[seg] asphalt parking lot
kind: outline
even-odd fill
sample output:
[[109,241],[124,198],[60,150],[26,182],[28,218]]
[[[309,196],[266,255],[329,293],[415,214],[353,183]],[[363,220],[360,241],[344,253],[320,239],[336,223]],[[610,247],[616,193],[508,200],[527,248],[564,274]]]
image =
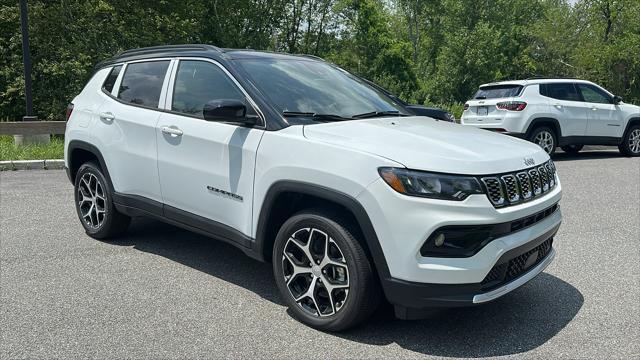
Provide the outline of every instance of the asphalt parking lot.
[[384,307],[367,324],[345,333],[336,334],[317,332],[293,320],[279,299],[269,265],[253,261],[231,246],[152,220],[135,220],[127,236],[113,243],[98,242],[85,235],[74,213],[72,188],[62,171],[21,171],[0,173],[0,358],[76,357],[155,358],[207,358],[230,357],[302,358],[458,357],[467,358],[505,356],[524,358],[592,358],[639,359],[640,351],[640,159],[621,158],[616,151],[588,151],[577,156],[557,155],[555,160],[565,193],[561,205],[565,220],[554,243],[558,255],[546,272],[506,297],[484,306],[444,311],[425,321],[396,321]]

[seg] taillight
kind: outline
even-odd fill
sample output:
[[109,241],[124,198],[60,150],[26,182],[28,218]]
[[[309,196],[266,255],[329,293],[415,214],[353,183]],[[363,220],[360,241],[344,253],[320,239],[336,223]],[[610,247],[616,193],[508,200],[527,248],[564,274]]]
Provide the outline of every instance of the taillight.
[[467,104],[466,102],[463,107],[464,112],[465,111],[468,110],[469,106],[468,102]]
[[70,103],[67,108],[66,111],[66,121],[69,121],[69,119],[72,113],[74,107],[73,103]]
[[501,110],[516,111],[521,111],[525,109],[527,104],[525,103],[527,102],[515,101],[509,101],[505,102],[500,102],[496,104],[496,107]]

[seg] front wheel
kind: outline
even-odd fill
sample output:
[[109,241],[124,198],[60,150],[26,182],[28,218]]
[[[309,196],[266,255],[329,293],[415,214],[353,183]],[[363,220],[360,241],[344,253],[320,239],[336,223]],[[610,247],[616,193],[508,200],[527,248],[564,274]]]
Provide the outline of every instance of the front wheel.
[[621,153],[627,156],[635,157],[640,156],[640,125],[633,125],[625,134],[623,138],[623,142],[619,145],[619,149]]
[[529,141],[533,142],[542,148],[547,154],[552,155],[555,151],[557,144],[556,136],[553,130],[547,127],[539,127],[532,132],[529,137]]
[[580,152],[583,148],[583,145],[568,145],[566,146],[562,146],[561,149],[566,153],[572,154],[576,154]]
[[348,227],[332,219],[321,212],[302,212],[292,217],[283,224],[276,238],[273,253],[273,271],[279,291],[295,318],[310,326],[321,330],[340,331],[356,325],[367,318],[377,308],[380,298],[380,291],[374,274],[372,265],[362,247]]
[[78,216],[87,234],[92,237],[98,239],[105,239],[122,234],[128,228],[130,221],[129,217],[117,211],[113,202],[113,193],[108,183],[99,166],[93,162],[87,162],[80,166],[75,178],[75,203]]

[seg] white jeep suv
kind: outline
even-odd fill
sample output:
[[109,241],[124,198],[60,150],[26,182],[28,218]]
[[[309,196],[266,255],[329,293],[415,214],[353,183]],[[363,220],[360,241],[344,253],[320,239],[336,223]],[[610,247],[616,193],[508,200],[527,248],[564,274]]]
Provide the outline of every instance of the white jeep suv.
[[541,148],[522,140],[425,117],[411,116],[401,104],[353,75],[317,58],[243,50],[220,49],[206,45],[184,45],[130,50],[100,64],[89,82],[69,107],[65,144],[65,161],[70,181],[75,185],[75,206],[81,223],[89,237],[111,239],[125,232],[132,216],[148,216],[230,243],[255,259],[272,262],[275,279],[282,297],[295,317],[315,328],[340,331],[366,319],[384,297],[394,305],[399,318],[416,318],[432,307],[480,304],[501,297],[541,273],[554,257],[553,240],[561,222],[561,188],[553,163]]
[[462,124],[503,133],[526,139],[539,145],[549,154],[553,154],[558,145],[566,152],[578,153],[584,145],[611,145],[618,146],[621,152],[628,156],[640,156],[640,107],[622,102],[621,98],[612,94],[595,84],[587,81],[571,79],[535,79],[533,80],[509,81],[481,85],[473,99],[466,102],[461,120]]

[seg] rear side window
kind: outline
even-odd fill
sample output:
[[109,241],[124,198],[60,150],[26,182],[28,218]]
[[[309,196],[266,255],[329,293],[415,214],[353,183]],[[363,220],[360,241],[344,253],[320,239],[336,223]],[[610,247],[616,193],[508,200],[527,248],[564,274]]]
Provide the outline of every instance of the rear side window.
[[518,96],[522,90],[523,86],[519,85],[494,85],[492,86],[488,86],[480,87],[474,96],[474,99],[487,99],[502,98]]
[[127,65],[118,93],[118,98],[125,102],[148,107],[158,107],[163,82],[169,63],[168,59],[167,61],[160,61],[133,63]]
[[119,74],[122,67],[122,65],[118,65],[118,66],[113,67],[106,79],[102,87],[103,90],[109,93],[111,93],[113,89],[116,80]]
[[203,61],[189,61],[181,60],[176,75],[174,91],[172,99],[172,110],[178,112],[193,116],[200,118],[204,118],[203,113],[203,109],[206,103],[213,100],[229,99],[242,101],[246,103],[244,95],[235,85],[222,69],[211,63]]
[[560,100],[571,101],[583,101],[575,86],[573,83],[551,83],[549,84],[540,84],[540,94],[544,96]]

